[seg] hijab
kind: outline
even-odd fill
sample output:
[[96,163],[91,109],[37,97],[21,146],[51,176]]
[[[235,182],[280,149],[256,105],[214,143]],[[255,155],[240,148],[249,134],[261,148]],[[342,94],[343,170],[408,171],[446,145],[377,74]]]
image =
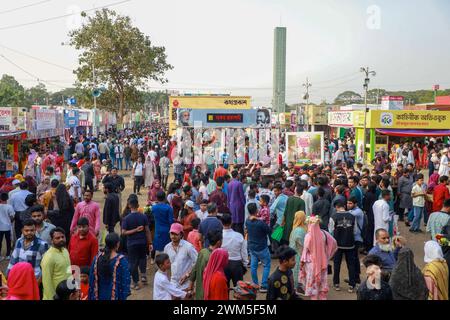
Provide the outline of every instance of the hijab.
[[308,226],[308,232],[305,237],[304,242],[304,248],[301,259],[302,263],[307,261],[307,253],[310,254],[313,267],[312,269],[313,273],[313,277],[316,281],[320,282],[322,270],[327,270],[328,266],[328,259],[326,249],[326,245],[323,232],[321,230],[319,224],[319,219],[310,219]]
[[428,291],[423,274],[419,268],[415,265],[413,252],[408,248],[403,248],[399,251],[397,262],[393,270],[389,281],[392,291],[394,300],[426,300],[428,296]]
[[8,278],[8,286],[9,288],[8,293],[7,300],[39,300],[39,291],[37,281],[34,272],[33,268],[30,263],[26,262],[19,262],[12,267],[9,273]]
[[300,227],[304,229],[305,231],[307,230],[306,219],[306,215],[304,211],[297,211],[295,214],[293,224],[292,230],[293,230],[298,227]]
[[[164,191],[161,187],[160,181],[158,180],[154,180],[150,189],[149,194],[149,200],[152,201],[157,201],[157,196],[156,196],[159,191]],[[158,188],[156,188],[156,184],[159,183],[160,185],[160,187]]]
[[428,189],[429,192],[432,192],[434,189],[439,183],[439,177],[440,177],[438,173],[436,172],[435,172],[430,176],[429,180]]
[[[448,290],[449,276],[449,271],[448,266],[445,259],[444,259],[442,250],[439,244],[435,241],[429,240],[431,241],[426,242],[424,247],[425,253],[424,261],[427,263],[423,269],[422,272],[425,277],[431,278],[437,288],[438,292],[438,300],[449,300]],[[432,292],[429,292],[429,299],[432,300],[433,296]]]
[[224,269],[228,263],[229,254],[225,249],[219,248],[213,251],[210,257],[206,267],[203,274],[203,279],[204,299],[209,301],[209,296],[212,278],[215,273],[218,272],[222,274],[225,278]]

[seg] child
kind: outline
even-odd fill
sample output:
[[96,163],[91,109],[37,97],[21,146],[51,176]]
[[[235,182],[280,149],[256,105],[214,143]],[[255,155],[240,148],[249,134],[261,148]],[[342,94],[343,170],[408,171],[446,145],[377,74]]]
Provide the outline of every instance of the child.
[[363,263],[366,266],[367,280],[363,281],[357,291],[357,300],[393,300],[392,291],[388,283],[381,279],[381,271],[382,261],[378,256],[369,254],[364,258]]
[[197,251],[198,253],[202,248],[202,243],[200,239],[200,235],[198,229],[199,226],[201,221],[199,218],[195,218],[191,220],[191,223],[190,223],[193,229],[193,230],[190,231],[187,238],[187,241],[191,243]]
[[257,215],[257,217],[258,219],[263,221],[268,225],[270,226],[270,211],[268,205],[270,201],[270,197],[268,195],[264,194],[260,196],[260,198],[259,202],[261,207]]
[[88,300],[89,286],[89,276],[90,268],[87,266],[85,266],[81,268],[80,273],[80,284],[81,296],[80,300]]
[[168,255],[164,253],[158,254],[155,259],[155,262],[159,270],[155,273],[153,293],[153,300],[172,300],[173,298],[184,299],[189,299],[192,295],[190,291],[187,292],[179,289],[170,281],[167,275],[167,271],[171,269],[171,263]]
[[277,269],[271,275],[268,280],[268,285],[267,300],[297,300],[302,299],[296,294],[294,284],[293,273],[292,269],[295,267],[296,261],[295,262],[296,251],[293,249],[285,245],[279,247],[276,253],[279,260],[279,265]]
[[208,200],[204,199],[203,199],[200,204],[200,209],[195,212],[198,218],[202,221],[208,216],[207,208],[209,203]]

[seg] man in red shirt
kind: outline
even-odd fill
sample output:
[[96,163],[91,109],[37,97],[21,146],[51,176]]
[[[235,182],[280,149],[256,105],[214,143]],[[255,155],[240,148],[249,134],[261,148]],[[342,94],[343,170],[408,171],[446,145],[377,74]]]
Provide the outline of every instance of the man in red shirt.
[[434,188],[433,193],[433,208],[432,212],[436,212],[440,211],[443,206],[443,204],[445,200],[450,198],[450,195],[448,187],[447,188],[448,182],[448,177],[446,176],[441,176],[439,179],[439,185]]
[[77,233],[71,237],[69,248],[70,259],[72,265],[76,265],[80,267],[91,266],[94,258],[98,253],[98,241],[96,237],[89,231],[89,219],[83,217],[78,220],[77,225]]
[[219,164],[219,167],[215,170],[214,175],[214,179],[217,183],[217,178],[220,177],[224,177],[228,172],[224,167],[224,165],[223,164]]

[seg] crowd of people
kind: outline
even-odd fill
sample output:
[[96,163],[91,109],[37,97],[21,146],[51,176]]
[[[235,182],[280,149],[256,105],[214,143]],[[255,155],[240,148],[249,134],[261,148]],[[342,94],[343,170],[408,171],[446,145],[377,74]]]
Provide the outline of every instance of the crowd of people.
[[[278,171],[270,176],[264,175],[264,163],[229,164],[219,161],[198,166],[172,160],[177,141],[169,136],[167,124],[152,124],[139,129],[113,130],[95,136],[75,135],[60,154],[46,151],[42,163],[34,161],[42,153],[31,150],[26,171],[11,178],[0,172],[0,250],[4,244],[7,267],[0,279],[2,299],[12,300],[126,300],[133,291],[146,290],[148,262],[156,267],[152,295],[154,300],[190,299],[201,300],[229,300],[233,289],[235,299],[257,299],[258,293],[268,300],[293,300],[308,297],[313,300],[326,300],[330,291],[328,276],[332,275],[332,290],[341,291],[344,282],[347,290],[360,300],[449,300],[450,229],[449,152],[442,140],[431,139],[423,144],[406,144],[379,151],[370,167],[360,163],[352,136],[325,142],[325,163],[297,166],[280,153]],[[407,240],[425,231],[431,233],[424,247],[424,269],[418,269]],[[133,193],[122,200],[125,182],[118,170],[126,170],[133,180]],[[103,206],[92,199],[100,189],[105,193]],[[347,273],[341,282],[341,264],[345,256]],[[400,235],[400,222],[409,227],[408,235]],[[147,201],[139,203],[140,190],[147,192]],[[251,281],[243,281],[248,269]]]

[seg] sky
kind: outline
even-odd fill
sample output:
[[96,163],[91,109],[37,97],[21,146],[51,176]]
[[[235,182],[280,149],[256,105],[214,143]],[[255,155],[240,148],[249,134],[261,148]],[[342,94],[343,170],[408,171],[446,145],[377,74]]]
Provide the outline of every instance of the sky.
[[[71,70],[76,68],[78,52],[73,48],[62,44],[68,41],[68,32],[84,23],[77,13],[81,10],[88,10],[116,3],[109,8],[131,17],[134,25],[151,38],[153,45],[165,47],[169,62],[175,68],[167,73],[168,84],[163,86],[154,82],[149,84],[151,89],[171,89],[186,93],[221,93],[252,96],[252,105],[256,107],[270,106],[272,98],[273,48],[273,31],[276,26],[285,26],[287,30],[286,100],[288,104],[301,102],[307,76],[312,86],[310,90],[310,101],[319,102],[325,99],[330,103],[343,90],[352,90],[362,94],[363,75],[359,67],[366,66],[377,72],[368,86],[393,90],[431,89],[433,84],[440,84],[442,88],[450,88],[450,37],[450,0],[319,0],[128,0],[1,0],[0,17],[0,74],[12,74],[24,87],[32,87],[41,81],[53,92],[69,86],[76,80]],[[57,19],[49,18],[65,16]],[[48,20],[40,23],[32,22]]]

